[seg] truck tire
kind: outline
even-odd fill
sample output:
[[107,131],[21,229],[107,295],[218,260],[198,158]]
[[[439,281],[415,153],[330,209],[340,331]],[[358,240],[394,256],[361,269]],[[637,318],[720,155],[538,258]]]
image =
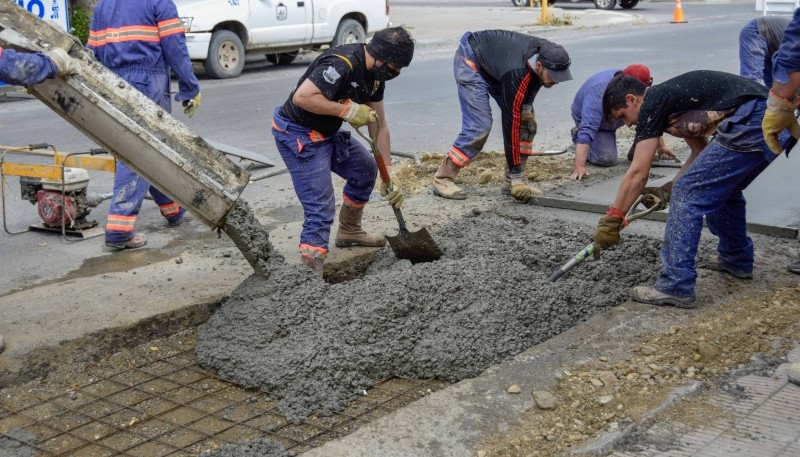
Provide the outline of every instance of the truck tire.
[[244,53],[244,45],[238,36],[233,32],[226,30],[219,30],[214,32],[210,41],[208,57],[204,62],[204,67],[211,77],[218,79],[232,78],[240,75],[244,67],[245,58]]
[[596,9],[611,10],[615,8],[617,0],[593,0],[593,1],[595,5]]
[[360,43],[364,43],[366,39],[366,34],[364,29],[358,21],[351,19],[345,19],[340,22],[333,40],[331,44],[332,47],[344,44]]
[[266,57],[269,62],[278,65],[290,65],[296,58],[298,54],[298,50],[293,52],[285,53],[279,53],[267,54]]
[[529,6],[530,2],[530,0],[511,0],[513,5],[518,7],[522,7]]
[[620,0],[620,7],[624,9],[631,9],[635,7],[638,4],[639,0]]

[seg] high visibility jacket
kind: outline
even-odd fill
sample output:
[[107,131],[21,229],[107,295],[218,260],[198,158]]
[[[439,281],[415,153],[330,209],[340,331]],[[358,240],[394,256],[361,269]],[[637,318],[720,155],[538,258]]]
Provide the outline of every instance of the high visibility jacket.
[[57,72],[56,66],[48,57],[41,53],[25,53],[17,52],[12,49],[4,49],[0,46],[0,81],[9,84],[27,86],[38,84],[47,79],[55,77]]
[[191,63],[186,45],[184,29],[178,16],[177,9],[172,0],[102,0],[95,8],[91,22],[89,38],[87,46],[93,50],[99,61],[117,73],[123,72],[128,68],[134,68],[138,71],[146,71],[169,74],[171,68],[179,78],[179,91],[175,98],[176,101],[190,100],[199,92],[198,81],[192,71]]

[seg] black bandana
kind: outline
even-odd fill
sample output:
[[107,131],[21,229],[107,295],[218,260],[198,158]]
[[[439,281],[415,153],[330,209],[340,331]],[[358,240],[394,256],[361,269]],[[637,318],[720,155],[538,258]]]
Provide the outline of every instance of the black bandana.
[[404,43],[398,44],[393,43],[387,39],[378,31],[367,45],[367,50],[373,57],[386,63],[390,63],[399,67],[408,67],[413,57],[414,49],[414,42],[410,40]]

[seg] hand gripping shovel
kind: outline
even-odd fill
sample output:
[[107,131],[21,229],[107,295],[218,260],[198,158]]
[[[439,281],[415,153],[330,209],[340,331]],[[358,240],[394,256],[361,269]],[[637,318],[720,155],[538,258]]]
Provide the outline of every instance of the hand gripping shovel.
[[[594,243],[588,245],[562,266],[554,271],[549,278],[551,282],[554,282],[563,276],[573,268],[584,261],[587,258],[593,254],[594,250]],[[641,202],[644,196],[639,196],[626,215],[626,219],[630,222],[648,215],[659,208],[660,201],[656,201],[656,203],[648,209],[634,214],[635,209]]]
[[[385,236],[395,255],[399,259],[409,259],[413,264],[437,260],[442,257],[442,252],[425,227],[415,232],[409,232],[400,209],[392,206],[396,218],[398,222],[400,231],[398,236]],[[376,142],[362,133],[360,129],[356,128],[356,132],[366,141],[370,144],[372,152],[375,158],[379,171],[381,180],[388,187],[391,180],[388,171]],[[377,120],[376,138],[380,128],[380,120]]]

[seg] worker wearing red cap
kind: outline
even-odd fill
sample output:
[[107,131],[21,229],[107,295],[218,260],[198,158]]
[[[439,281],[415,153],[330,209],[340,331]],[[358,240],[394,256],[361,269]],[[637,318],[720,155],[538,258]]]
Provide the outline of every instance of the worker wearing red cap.
[[[612,166],[617,163],[618,154],[616,142],[616,130],[624,124],[620,120],[606,119],[603,115],[603,94],[611,79],[618,75],[623,74],[637,78],[648,86],[652,85],[653,79],[647,66],[639,64],[633,64],[622,70],[616,69],[603,70],[593,75],[587,79],[575,95],[571,109],[572,115],[575,125],[571,130],[573,146],[575,153],[575,164],[571,179],[578,180],[590,175],[587,167],[587,163],[597,166],[605,167]],[[662,155],[673,156],[672,152],[666,147],[662,140],[659,146],[659,151]]]

